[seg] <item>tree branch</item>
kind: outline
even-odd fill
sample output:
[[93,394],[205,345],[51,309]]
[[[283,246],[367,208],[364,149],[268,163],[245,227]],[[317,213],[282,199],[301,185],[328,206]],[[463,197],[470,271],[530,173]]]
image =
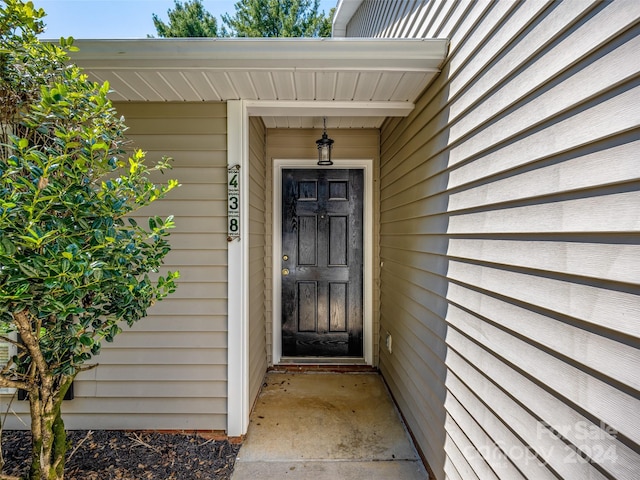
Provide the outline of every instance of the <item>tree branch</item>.
[[30,386],[25,382],[11,380],[3,376],[0,376],[0,387],[15,388],[25,390],[29,390]]
[[13,316],[23,344],[29,353],[38,371],[38,374],[43,381],[46,377],[50,376],[48,366],[40,349],[39,343],[37,338],[32,331],[29,318],[29,314],[27,310],[22,310],[24,311],[14,313]]
[[0,335],[0,342],[3,342],[12,344],[18,347],[19,348],[21,347],[20,343],[6,336],[2,335]]
[[93,365],[89,365],[78,367],[76,367],[77,372],[79,373],[84,371],[88,371],[93,369],[97,367],[100,364],[91,364]]

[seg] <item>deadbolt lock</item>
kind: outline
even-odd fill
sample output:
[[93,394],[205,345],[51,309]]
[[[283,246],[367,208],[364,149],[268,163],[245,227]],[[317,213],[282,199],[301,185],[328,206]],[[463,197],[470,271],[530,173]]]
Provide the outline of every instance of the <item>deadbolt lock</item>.
[[289,269],[285,268],[283,269],[282,270],[282,275],[285,276],[289,275]]
[[287,261],[289,259],[288,254],[287,256],[286,254],[282,256],[282,260],[285,261]]

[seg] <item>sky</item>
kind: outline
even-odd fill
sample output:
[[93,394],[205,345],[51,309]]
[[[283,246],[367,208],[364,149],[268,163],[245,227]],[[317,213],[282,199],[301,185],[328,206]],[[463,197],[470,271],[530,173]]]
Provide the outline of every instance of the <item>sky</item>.
[[[47,28],[40,38],[45,39],[56,39],[71,36],[77,39],[118,39],[146,38],[148,34],[155,35],[156,31],[152,19],[152,14],[156,14],[164,21],[168,21],[167,10],[174,7],[174,0],[32,0],[35,7],[44,9],[47,15],[44,19]],[[239,0],[203,0],[204,7],[220,21],[220,16],[226,13],[235,14],[234,4]],[[330,9],[336,6],[338,0],[321,0],[319,10],[328,13]]]

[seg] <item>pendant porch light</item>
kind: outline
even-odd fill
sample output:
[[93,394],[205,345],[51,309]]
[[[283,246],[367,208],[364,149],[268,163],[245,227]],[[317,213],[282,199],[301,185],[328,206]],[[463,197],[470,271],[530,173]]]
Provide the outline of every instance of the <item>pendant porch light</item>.
[[334,140],[328,137],[326,130],[326,117],[323,117],[323,123],[324,127],[322,137],[316,141],[318,152],[318,166],[329,166],[333,165],[331,158],[331,153],[334,141]]

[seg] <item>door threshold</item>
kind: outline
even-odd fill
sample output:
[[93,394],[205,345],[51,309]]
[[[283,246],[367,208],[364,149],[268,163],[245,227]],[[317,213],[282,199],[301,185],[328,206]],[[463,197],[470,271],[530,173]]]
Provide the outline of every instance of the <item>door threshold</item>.
[[363,358],[343,357],[282,357],[280,363],[269,368],[268,371],[277,372],[300,373],[377,373],[380,371],[375,367],[367,364]]
[[317,365],[366,365],[364,358],[344,357],[306,357],[281,357],[279,364],[282,365],[306,365],[310,364]]
[[343,374],[366,373],[379,373],[378,368],[362,363],[280,363],[268,368],[266,372],[281,373],[334,373]]

